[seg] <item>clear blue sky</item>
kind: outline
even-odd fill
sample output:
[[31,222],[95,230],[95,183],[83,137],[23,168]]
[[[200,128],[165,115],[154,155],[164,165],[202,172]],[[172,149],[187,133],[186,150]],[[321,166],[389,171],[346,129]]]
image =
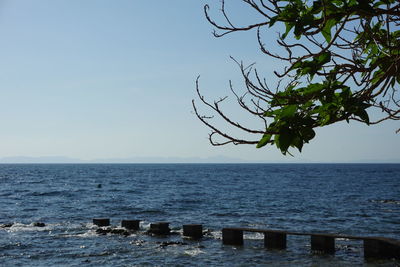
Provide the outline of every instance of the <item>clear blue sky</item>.
[[[374,160],[400,162],[400,135],[394,134],[400,124],[391,122],[372,127],[363,126],[357,123],[334,125],[318,130],[316,139],[294,158],[282,156],[273,146],[261,150],[251,146],[237,146],[213,147],[207,142],[208,129],[200,123],[192,112],[191,101],[195,96],[195,78],[200,74],[203,93],[211,97],[228,95],[228,80],[232,79],[237,87],[241,85],[238,69],[228,57],[231,55],[248,63],[256,62],[267,78],[273,79],[270,71],[277,65],[259,53],[254,33],[236,34],[217,40],[211,35],[212,29],[203,16],[203,5],[208,2],[215,11],[219,8],[219,1],[185,0],[152,1],[146,0],[34,0],[0,0],[0,158],[15,156],[64,156],[83,159],[149,157],[204,157],[225,156],[251,161],[279,162],[300,161],[340,162]],[[230,5],[231,11],[243,20],[252,18],[246,16],[242,6]]]

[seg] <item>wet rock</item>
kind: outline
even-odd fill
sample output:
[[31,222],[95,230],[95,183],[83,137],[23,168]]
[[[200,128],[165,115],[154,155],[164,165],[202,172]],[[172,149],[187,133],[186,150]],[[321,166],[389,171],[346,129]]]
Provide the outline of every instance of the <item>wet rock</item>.
[[187,243],[178,241],[167,241],[163,242],[159,242],[160,246],[161,247],[163,248],[168,246],[175,245],[187,245]]
[[13,223],[7,223],[6,224],[2,224],[1,223],[0,228],[8,228],[13,226]]
[[177,231],[172,231],[168,234],[171,235],[181,235],[181,233]]
[[131,241],[130,244],[138,246],[141,246],[145,243],[147,242],[143,240],[134,240],[136,241]]
[[96,229],[96,233],[100,235],[105,235],[111,232],[111,228],[98,228],[100,229]]
[[32,225],[35,227],[45,227],[46,226],[45,223],[41,222],[34,222]]
[[125,236],[129,236],[131,234],[128,230],[124,229],[113,229],[109,232],[112,234],[116,234]]
[[131,232],[125,229],[117,228],[111,228],[107,227],[109,228],[102,228],[96,229],[96,233],[100,235],[113,234],[121,235],[126,236],[132,235],[131,234]]
[[203,231],[203,236],[207,236],[212,237],[213,236],[212,231],[211,229],[207,229]]
[[375,199],[370,201],[372,202],[386,204],[400,204],[400,200],[392,199]]

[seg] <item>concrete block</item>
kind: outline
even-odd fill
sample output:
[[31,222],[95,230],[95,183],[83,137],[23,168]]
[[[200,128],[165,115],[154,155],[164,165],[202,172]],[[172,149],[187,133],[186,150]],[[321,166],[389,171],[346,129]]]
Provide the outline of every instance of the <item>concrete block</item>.
[[364,258],[369,259],[400,259],[400,242],[396,240],[384,239],[365,239],[363,240],[364,246]]
[[188,225],[183,225],[183,236],[185,236],[195,238],[201,238],[203,235],[202,229],[202,225],[200,224],[186,224]]
[[109,226],[110,224],[110,219],[108,218],[93,218],[93,224],[101,227],[105,226]]
[[243,245],[243,230],[238,229],[224,228],[222,231],[223,244],[228,245]]
[[130,230],[139,230],[139,228],[140,220],[122,220],[121,223],[121,227],[123,227]]
[[335,238],[330,236],[316,235],[311,235],[311,250],[316,251],[318,251],[329,254],[334,254],[335,252]]
[[265,232],[264,235],[264,244],[266,248],[271,249],[286,249],[286,234],[284,233],[269,232]]
[[161,235],[166,235],[170,233],[169,222],[159,222],[155,223],[151,223],[150,225],[150,229],[149,232],[154,234]]

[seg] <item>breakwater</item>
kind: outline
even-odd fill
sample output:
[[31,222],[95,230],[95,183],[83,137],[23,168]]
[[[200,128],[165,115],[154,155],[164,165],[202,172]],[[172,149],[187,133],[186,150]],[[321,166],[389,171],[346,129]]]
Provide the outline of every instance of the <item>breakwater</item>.
[[[264,246],[268,249],[276,249],[283,250],[287,248],[287,244],[286,240],[288,235],[303,236],[310,236],[310,244],[311,251],[317,251],[322,253],[331,254],[335,254],[335,239],[340,239],[361,240],[363,243],[363,250],[364,258],[368,260],[375,259],[400,259],[400,240],[389,238],[373,236],[360,236],[325,233],[311,233],[288,231],[265,229],[260,229],[237,227],[232,227],[228,228],[222,228],[222,241],[224,245],[231,245],[242,246],[244,243],[243,232],[249,232],[262,233],[264,236]],[[127,230],[117,230],[110,228],[107,229],[101,228],[96,232],[103,234],[112,233],[117,234],[128,235],[133,231],[138,231],[140,220],[121,220],[121,226]],[[185,224],[182,226],[183,232],[182,236],[198,239],[202,238],[203,234],[202,230],[203,228],[202,224]],[[150,228],[146,233],[158,235],[171,235],[170,222],[157,222],[150,224]],[[100,227],[106,227],[110,226],[110,218],[94,218],[92,223]]]

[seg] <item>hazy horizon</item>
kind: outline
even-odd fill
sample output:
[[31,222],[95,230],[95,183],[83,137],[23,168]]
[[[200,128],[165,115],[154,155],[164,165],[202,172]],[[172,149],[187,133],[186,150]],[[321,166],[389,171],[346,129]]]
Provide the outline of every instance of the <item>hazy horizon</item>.
[[264,161],[247,161],[240,158],[228,157],[220,155],[209,157],[190,157],[186,158],[174,157],[142,157],[120,158],[108,158],[86,159],[74,158],[62,156],[52,156],[40,157],[22,156],[6,157],[0,158],[0,164],[25,164],[23,163],[32,164],[36,164],[68,163],[75,164],[84,163],[115,164],[145,164],[147,163],[152,164],[197,163],[208,163],[213,164],[226,163],[239,164],[243,163],[245,164],[249,163],[264,164],[283,164],[287,163],[289,164],[310,163],[308,164],[317,163],[327,164],[331,163],[334,164],[338,163],[349,164],[354,164],[358,163],[363,164],[400,164],[400,162],[394,159],[390,160],[370,160],[360,159],[344,162],[336,161],[338,162],[324,161],[300,160],[293,158],[284,162]]

